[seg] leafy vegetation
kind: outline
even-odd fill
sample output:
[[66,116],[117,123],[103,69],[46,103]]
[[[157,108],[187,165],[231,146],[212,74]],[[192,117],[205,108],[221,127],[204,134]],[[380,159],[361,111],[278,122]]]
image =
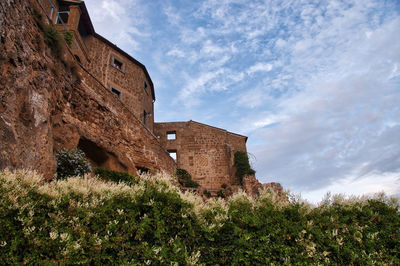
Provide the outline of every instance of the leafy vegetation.
[[211,198],[211,193],[206,189],[204,189],[203,192],[204,195],[209,198],[210,196]]
[[115,183],[123,182],[129,185],[133,185],[133,184],[137,183],[137,179],[133,176],[126,172],[123,172],[111,170],[100,167],[95,167],[94,170],[94,174],[103,180],[108,181],[117,182]]
[[87,173],[91,172],[92,168],[89,162],[86,158],[84,152],[78,149],[74,150],[70,149],[61,149],[56,153],[57,159],[57,179],[64,179],[68,177],[75,176],[82,176]]
[[195,188],[199,187],[199,185],[196,181],[192,180],[191,174],[186,171],[186,170],[177,168],[179,169],[176,170],[176,175],[180,184],[185,187]]
[[236,151],[234,154],[234,164],[236,167],[236,176],[240,184],[242,184],[243,177],[246,175],[253,175],[255,174],[255,170],[253,170],[250,166],[248,157],[247,153],[240,151]]
[[64,31],[63,35],[66,42],[69,47],[71,48],[73,43],[74,32],[72,31]]
[[224,191],[222,190],[218,190],[217,192],[217,196],[222,198],[226,198],[224,197],[226,196]]
[[295,197],[287,199],[276,197],[272,191],[261,191],[260,196],[254,199],[241,192],[226,199],[214,198],[204,202],[198,195],[188,192],[183,192],[171,182],[170,177],[160,174],[153,176],[146,174],[141,175],[137,183],[130,186],[123,183],[106,182],[90,176],[76,177],[45,183],[35,172],[21,171],[14,172],[2,171],[0,177],[0,265],[29,264],[51,265],[82,264],[142,264],[165,265],[169,264],[190,265],[199,264],[260,265],[279,264],[394,265],[400,265],[400,210],[398,201],[382,196],[345,199],[339,196],[327,197],[315,208]]
[[46,25],[43,29],[44,33],[45,41],[51,48],[51,49],[56,56],[58,57],[61,55],[62,47],[62,38],[60,34],[55,27],[54,27],[50,25]]

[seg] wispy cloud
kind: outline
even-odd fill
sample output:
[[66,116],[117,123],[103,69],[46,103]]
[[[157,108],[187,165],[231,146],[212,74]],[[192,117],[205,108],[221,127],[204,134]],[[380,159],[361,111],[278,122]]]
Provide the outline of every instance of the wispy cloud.
[[254,65],[251,66],[247,71],[248,74],[250,75],[256,72],[267,72],[271,71],[273,67],[272,64],[268,63],[265,63],[259,62]]

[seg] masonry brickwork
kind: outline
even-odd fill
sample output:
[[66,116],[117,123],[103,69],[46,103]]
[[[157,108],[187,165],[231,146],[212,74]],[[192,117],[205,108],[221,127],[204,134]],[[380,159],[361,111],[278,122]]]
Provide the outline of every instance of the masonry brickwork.
[[[198,182],[201,186],[211,190],[218,190],[225,186],[238,183],[235,175],[234,162],[233,160],[235,151],[242,151],[246,152],[246,143],[247,137],[229,132],[225,130],[193,121],[187,122],[179,122],[155,123],[155,133],[158,137],[162,145],[170,152],[176,152],[176,157],[178,167],[186,170],[191,174],[193,179]],[[174,136],[174,139],[168,139],[167,134]]]
[[[111,88],[117,89],[120,93],[119,98],[151,131],[153,131],[154,117],[154,110],[153,103],[155,99],[153,84],[149,76],[142,65],[135,60],[128,56],[115,46],[98,34],[94,34],[86,37],[86,45],[88,48],[90,58],[94,58],[88,65],[89,71],[104,85],[111,90]],[[114,65],[114,59],[123,64],[120,68]]]

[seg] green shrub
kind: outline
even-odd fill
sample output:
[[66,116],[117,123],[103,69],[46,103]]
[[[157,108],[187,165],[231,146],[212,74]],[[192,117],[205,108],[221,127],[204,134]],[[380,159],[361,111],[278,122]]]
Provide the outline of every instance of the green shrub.
[[250,166],[248,157],[247,153],[240,151],[236,151],[234,154],[234,164],[236,167],[236,176],[240,184],[242,184],[243,178],[246,175],[253,175],[255,174],[255,170],[253,170]]
[[94,170],[94,174],[98,176],[101,179],[108,181],[117,182],[115,183],[123,182],[129,185],[133,185],[133,184],[137,183],[137,179],[133,176],[126,172],[115,171],[113,170],[105,169],[101,167],[95,167]]
[[69,47],[71,47],[73,43],[74,32],[72,31],[64,31],[63,35],[66,42]]
[[217,192],[217,196],[222,198],[226,198],[224,197],[226,196],[224,191],[222,190],[218,190]]
[[205,190],[204,188],[203,193],[206,197],[211,197],[211,193],[206,189]]
[[91,166],[89,162],[86,158],[84,152],[78,149],[74,150],[66,149],[61,149],[56,153],[57,159],[57,179],[64,179],[71,176],[81,176],[92,171]]
[[59,57],[61,55],[62,45],[62,38],[56,28],[50,25],[48,26],[44,26],[44,31],[45,41],[50,47],[55,55]]
[[276,199],[267,191],[261,191],[259,197],[251,198],[240,192],[226,199],[211,199],[204,201],[193,193],[180,191],[166,175],[144,176],[133,187],[120,183],[105,183],[89,176],[48,183],[42,182],[42,178],[33,172],[25,171],[10,172],[6,170],[0,172],[0,265],[74,265],[78,264],[95,265],[143,265],[147,264],[160,265],[332,265],[400,265],[400,209],[398,200],[391,200],[384,196],[346,199],[336,196],[325,200],[316,208],[293,197],[290,201]]
[[187,187],[195,188],[199,187],[199,185],[196,181],[192,180],[191,174],[186,171],[186,170],[177,168],[179,169],[176,170],[176,175],[178,179],[178,181],[182,186]]

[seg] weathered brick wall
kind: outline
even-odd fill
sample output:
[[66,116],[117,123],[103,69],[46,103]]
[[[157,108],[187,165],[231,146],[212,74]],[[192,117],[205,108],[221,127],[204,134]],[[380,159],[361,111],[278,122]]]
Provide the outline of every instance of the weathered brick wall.
[[[231,133],[225,130],[206,125],[192,121],[187,122],[155,123],[154,132],[159,138],[161,144],[168,150],[177,150],[177,161],[178,167],[187,170],[198,183],[203,187],[209,189],[216,190],[220,189],[223,184],[229,185],[235,182],[233,163],[233,154],[235,150],[246,151],[246,137]],[[167,140],[167,132],[176,132],[176,140]]]
[[[136,166],[166,171],[172,173],[176,169],[176,164],[160,144],[155,136],[139,122],[132,112],[128,109],[93,77],[76,63],[64,44],[62,55],[58,58],[44,41],[43,33],[35,22],[33,8],[37,2],[33,0],[10,0],[0,2],[0,137],[0,169],[9,168],[28,168],[37,170],[50,179],[54,175],[56,167],[55,151],[64,148],[74,148],[80,145],[92,152],[101,153],[103,164],[113,169],[126,170],[134,173]],[[46,24],[45,12],[42,20]]]
[[[146,76],[142,68],[138,65],[134,63],[118,51],[109,45],[100,37],[91,35],[86,38],[86,43],[89,53],[89,57],[93,59],[88,66],[88,70],[108,88],[113,86],[122,92],[120,99],[143,123],[144,118],[143,111],[145,110],[152,115],[146,116],[146,126],[153,132],[154,115],[152,91],[150,87],[151,83]],[[124,64],[123,70],[120,70],[111,65],[113,56]],[[147,85],[145,89],[145,81]]]

